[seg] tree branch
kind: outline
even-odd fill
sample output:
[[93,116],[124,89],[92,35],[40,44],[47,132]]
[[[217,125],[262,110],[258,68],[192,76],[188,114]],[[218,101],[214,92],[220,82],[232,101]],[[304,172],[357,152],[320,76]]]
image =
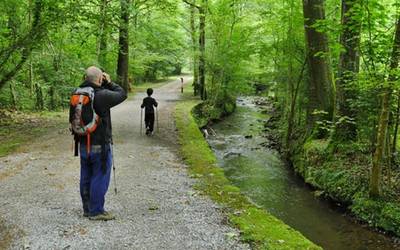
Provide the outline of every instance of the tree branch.
[[195,4],[190,2],[186,0],[182,0],[183,2],[189,5],[198,9],[202,8],[201,7],[197,5],[195,5]]

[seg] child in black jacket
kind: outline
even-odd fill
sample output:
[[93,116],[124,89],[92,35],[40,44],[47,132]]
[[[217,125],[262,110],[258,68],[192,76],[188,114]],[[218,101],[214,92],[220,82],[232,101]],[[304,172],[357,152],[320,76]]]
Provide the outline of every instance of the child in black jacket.
[[151,135],[153,134],[154,126],[155,115],[154,108],[158,106],[158,104],[155,99],[150,96],[153,94],[153,89],[149,88],[148,90],[147,88],[147,97],[143,99],[143,102],[141,106],[142,109],[145,108],[145,121],[146,131],[146,135]]

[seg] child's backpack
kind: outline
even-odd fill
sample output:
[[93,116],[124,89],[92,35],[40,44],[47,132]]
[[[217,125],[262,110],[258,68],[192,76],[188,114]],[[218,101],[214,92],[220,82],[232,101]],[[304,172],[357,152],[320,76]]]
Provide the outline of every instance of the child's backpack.
[[79,141],[82,136],[87,136],[87,153],[89,156],[90,148],[90,138],[91,134],[95,131],[100,121],[100,117],[96,113],[93,106],[94,104],[95,90],[91,87],[84,87],[75,89],[71,96],[70,103],[70,114],[69,119],[71,127],[72,134],[74,135],[75,143],[75,156],[79,155],[78,154],[78,145]]

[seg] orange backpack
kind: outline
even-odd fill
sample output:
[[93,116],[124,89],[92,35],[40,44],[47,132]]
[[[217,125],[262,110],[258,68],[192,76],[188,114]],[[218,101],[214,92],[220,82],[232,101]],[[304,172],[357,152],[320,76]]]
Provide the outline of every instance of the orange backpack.
[[79,140],[82,136],[86,136],[87,140],[87,153],[89,156],[90,150],[90,138],[91,134],[95,131],[100,121],[100,117],[96,113],[93,106],[94,104],[95,90],[91,87],[81,87],[83,88],[78,88],[72,93],[70,101],[70,119],[71,131],[75,138],[75,156],[79,155],[78,154],[78,144]]

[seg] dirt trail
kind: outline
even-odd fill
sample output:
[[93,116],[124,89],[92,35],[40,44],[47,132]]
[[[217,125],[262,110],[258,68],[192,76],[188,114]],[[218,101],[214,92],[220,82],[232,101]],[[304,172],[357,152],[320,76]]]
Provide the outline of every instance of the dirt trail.
[[[160,103],[159,113],[160,132],[151,138],[139,135],[140,119],[140,104],[144,94],[140,93],[112,110],[112,114],[115,148],[115,163],[117,171],[118,196],[113,193],[114,183],[112,182],[106,198],[106,209],[116,214],[118,220],[106,222],[93,222],[82,216],[79,188],[79,159],[72,156],[72,141],[66,126],[58,131],[54,131],[23,147],[16,153],[0,159],[0,249],[9,244],[10,249],[248,249],[248,246],[238,242],[238,232],[224,224],[225,219],[218,207],[205,197],[197,195],[192,186],[195,180],[189,178],[185,166],[178,156],[177,138],[174,123],[173,111],[175,104],[179,99],[180,82],[176,80],[156,90],[154,96]],[[190,79],[185,77],[185,83]]]

